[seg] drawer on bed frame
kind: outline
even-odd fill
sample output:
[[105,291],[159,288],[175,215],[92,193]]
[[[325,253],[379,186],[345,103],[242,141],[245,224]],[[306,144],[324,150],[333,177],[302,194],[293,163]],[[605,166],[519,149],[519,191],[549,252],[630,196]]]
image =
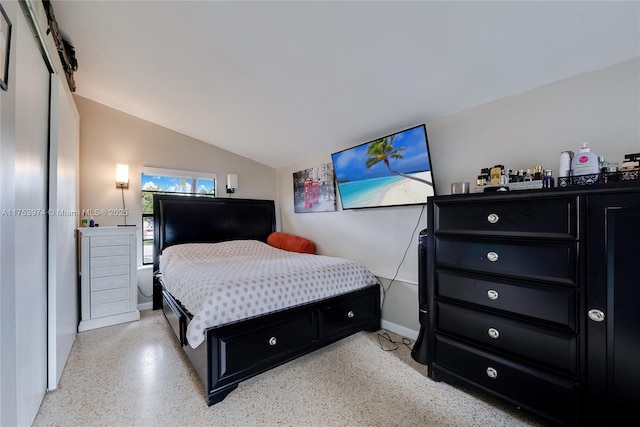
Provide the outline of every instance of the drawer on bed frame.
[[291,354],[297,352],[306,347],[311,346],[316,339],[314,335],[314,312],[303,312],[295,317],[268,323],[262,327],[229,335],[219,339],[220,369],[220,377],[232,376],[246,370],[249,366],[253,369],[262,365],[268,364],[277,359],[285,359]]
[[162,292],[162,299],[163,305],[162,307],[164,315],[172,329],[180,345],[183,346],[187,345],[186,333],[187,321],[187,316],[184,312],[164,290]]
[[349,335],[360,325],[370,324],[376,317],[376,311],[371,309],[376,305],[377,296],[374,292],[343,302],[328,306],[320,311],[319,322],[319,335],[321,340],[332,336]]

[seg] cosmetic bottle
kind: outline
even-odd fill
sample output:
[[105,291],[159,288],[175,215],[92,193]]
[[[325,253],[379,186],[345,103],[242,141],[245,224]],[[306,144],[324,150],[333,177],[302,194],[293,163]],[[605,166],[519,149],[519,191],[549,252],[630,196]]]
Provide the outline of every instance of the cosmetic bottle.
[[572,161],[574,154],[572,151],[562,151],[560,157],[560,165],[558,171],[558,177],[568,177],[572,175],[571,166]]
[[611,168],[611,163],[605,160],[603,156],[598,156],[599,167],[599,171],[602,173],[603,172],[610,172]]
[[578,153],[573,157],[572,165],[573,175],[577,176],[579,175],[598,174],[599,170],[598,166],[599,164],[597,155],[591,152],[587,142],[584,142]]
[[552,175],[552,170],[545,170],[545,172],[543,178],[543,188],[554,188],[554,179]]

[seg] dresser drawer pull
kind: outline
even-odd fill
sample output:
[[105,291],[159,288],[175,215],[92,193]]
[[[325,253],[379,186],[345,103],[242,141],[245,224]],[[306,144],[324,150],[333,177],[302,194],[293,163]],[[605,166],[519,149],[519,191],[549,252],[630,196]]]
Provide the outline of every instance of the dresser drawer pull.
[[487,259],[491,262],[496,262],[498,259],[499,258],[497,253],[493,251],[487,253]]
[[277,340],[275,336],[273,337],[271,337],[268,342],[269,342],[269,345],[274,346],[277,344]]
[[490,337],[494,339],[497,339],[499,336],[500,335],[498,330],[494,328],[489,328],[488,331],[489,338]]
[[601,311],[596,309],[593,309],[589,310],[588,315],[590,319],[596,322],[601,322],[605,320],[605,314]]
[[349,318],[353,318],[355,317],[355,313],[353,311],[349,311],[347,314],[348,319]]
[[499,221],[499,217],[497,214],[493,213],[492,213],[488,215],[487,219],[489,223],[494,224],[498,222]]
[[491,300],[497,300],[499,297],[499,295],[497,291],[495,290],[488,290],[487,293],[487,297]]
[[491,367],[489,367],[486,369],[486,373],[489,378],[496,379],[498,375],[498,374],[497,370]]

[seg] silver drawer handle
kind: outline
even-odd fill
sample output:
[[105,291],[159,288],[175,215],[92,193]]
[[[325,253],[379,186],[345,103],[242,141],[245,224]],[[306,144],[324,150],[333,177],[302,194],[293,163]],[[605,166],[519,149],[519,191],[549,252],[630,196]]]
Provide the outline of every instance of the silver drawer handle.
[[273,337],[271,337],[268,342],[269,342],[269,345],[274,346],[277,344],[277,340],[275,336]]
[[494,328],[489,328],[488,331],[489,338],[490,337],[494,339],[497,339],[499,336],[500,335],[498,330]]
[[355,315],[353,311],[349,311],[347,314],[348,319],[349,318],[351,318],[355,317]]
[[497,253],[493,251],[487,253],[487,259],[491,262],[496,262],[498,259],[499,258]]
[[497,370],[491,367],[489,367],[486,369],[486,373],[489,378],[496,379],[498,375],[498,374]]
[[499,217],[497,214],[493,213],[492,213],[488,215],[487,219],[489,223],[494,224],[498,222],[499,221]]
[[595,309],[590,309],[588,313],[588,317],[592,320],[596,322],[601,322],[605,320],[605,315],[601,310]]
[[499,295],[497,291],[495,290],[488,290],[487,293],[487,297],[491,300],[497,300],[499,297]]

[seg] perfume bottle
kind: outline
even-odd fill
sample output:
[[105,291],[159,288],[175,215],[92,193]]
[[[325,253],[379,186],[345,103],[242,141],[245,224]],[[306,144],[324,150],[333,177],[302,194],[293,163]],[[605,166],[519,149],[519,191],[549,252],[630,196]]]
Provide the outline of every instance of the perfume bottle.
[[611,171],[611,163],[605,160],[603,156],[598,156],[599,170],[602,173]]
[[543,179],[543,188],[554,188],[555,185],[553,176],[552,175],[552,170],[545,170],[544,176]]

